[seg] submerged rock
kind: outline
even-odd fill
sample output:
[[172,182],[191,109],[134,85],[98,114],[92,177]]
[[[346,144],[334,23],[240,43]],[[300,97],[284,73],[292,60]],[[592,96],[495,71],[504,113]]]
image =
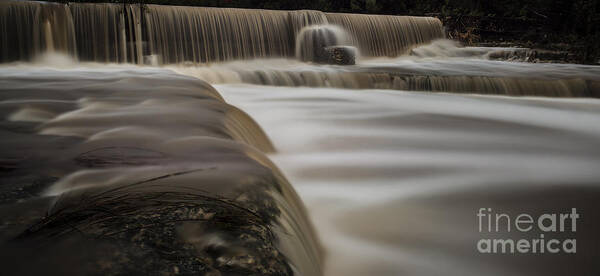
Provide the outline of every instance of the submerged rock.
[[296,45],[296,56],[298,60],[319,63],[343,65],[351,65],[355,64],[356,48],[349,46],[343,46],[350,43],[347,33],[341,27],[330,25],[317,25],[303,28],[298,35]]
[[356,55],[357,51],[355,47],[347,46],[332,46],[324,48],[326,55],[327,59],[326,63],[330,64],[343,65],[354,65],[356,62]]

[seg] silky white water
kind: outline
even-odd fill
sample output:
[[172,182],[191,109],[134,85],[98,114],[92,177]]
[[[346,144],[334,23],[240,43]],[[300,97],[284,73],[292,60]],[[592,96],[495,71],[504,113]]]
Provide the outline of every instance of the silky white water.
[[[593,209],[597,197],[600,174],[600,100],[591,99],[514,98],[510,97],[423,93],[406,91],[271,87],[240,84],[215,85],[226,100],[247,112],[261,125],[278,150],[270,156],[286,175],[304,201],[326,251],[325,275],[564,275],[572,272],[593,270],[596,239],[592,229],[597,229]],[[582,212],[583,219],[576,235],[578,242],[578,255],[552,254],[483,254],[477,251],[477,241],[489,235],[478,232],[476,212],[481,207],[490,208],[512,214],[570,210],[575,207]],[[506,238],[520,237],[537,238],[537,233],[502,232],[496,235]]]

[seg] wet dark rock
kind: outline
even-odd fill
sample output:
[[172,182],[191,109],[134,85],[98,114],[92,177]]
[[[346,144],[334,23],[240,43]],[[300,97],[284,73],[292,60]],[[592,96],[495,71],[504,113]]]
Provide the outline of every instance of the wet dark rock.
[[354,65],[356,62],[356,56],[357,50],[355,47],[347,46],[332,46],[324,48],[324,51],[327,58],[325,63],[331,64],[342,65]]
[[[152,274],[156,271],[168,273],[175,266],[178,271],[188,273],[194,272],[202,274],[217,271],[224,275],[293,275],[286,258],[276,247],[277,238],[269,226],[278,213],[261,202],[254,201],[244,204],[211,195],[192,194],[179,192],[145,192],[143,193],[116,193],[112,195],[104,194],[100,197],[89,197],[81,204],[64,206],[43,219],[20,236],[20,240],[59,240],[74,236],[93,243],[104,243],[118,245],[117,250],[108,255],[96,255],[87,264],[101,275]],[[265,194],[258,190],[240,191],[240,195],[257,193],[262,198],[268,199]],[[272,211],[261,214],[251,211],[250,206]]]
[[548,23],[548,18],[508,17],[473,15],[454,15],[428,14],[432,16],[437,16],[444,24],[448,38],[457,40],[469,46],[498,47],[515,47],[532,49],[530,54],[519,60],[525,62],[598,64],[598,44],[597,36],[591,28],[587,36],[581,37],[575,33],[560,33],[551,28],[557,22]]
[[317,25],[303,28],[298,35],[296,46],[296,56],[299,60],[303,61],[327,64],[346,65],[354,65],[357,51],[355,47],[343,45],[349,43],[346,32],[341,27],[330,25]]

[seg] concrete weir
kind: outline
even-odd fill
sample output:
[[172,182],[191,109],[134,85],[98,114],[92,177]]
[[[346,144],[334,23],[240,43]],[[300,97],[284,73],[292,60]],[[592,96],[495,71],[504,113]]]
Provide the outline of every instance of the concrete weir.
[[[208,83],[161,69],[118,66],[113,68],[84,68],[60,70],[37,67],[3,67],[0,79],[0,114],[4,118],[0,128],[3,138],[0,146],[3,153],[2,194],[14,196],[4,198],[1,213],[13,213],[4,217],[2,239],[10,240],[0,252],[9,265],[3,265],[16,275],[20,273],[116,275],[198,274],[203,275],[321,275],[321,255],[317,239],[304,211],[304,206],[285,178],[263,153],[275,150],[257,123],[240,110],[227,104]],[[43,195],[42,203],[32,204],[40,199],[30,194]],[[36,250],[18,250],[33,246]],[[32,191],[19,194],[11,191]]]

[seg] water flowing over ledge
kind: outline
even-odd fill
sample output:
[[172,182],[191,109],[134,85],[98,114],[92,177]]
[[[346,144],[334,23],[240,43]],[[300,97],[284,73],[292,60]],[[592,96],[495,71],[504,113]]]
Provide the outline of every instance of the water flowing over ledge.
[[[274,151],[271,143],[258,125],[242,111],[225,103],[217,92],[205,82],[176,74],[168,70],[122,67],[60,70],[34,67],[24,68],[0,67],[0,112],[4,118],[0,128],[2,136],[2,181],[9,184],[0,187],[5,194],[15,187],[28,190],[37,183],[47,198],[54,198],[51,207],[43,217],[33,217],[24,210],[16,210],[14,215],[2,218],[12,227],[25,226],[27,219],[37,222],[23,231],[12,229],[19,239],[5,245],[0,254],[14,256],[3,260],[19,259],[3,268],[18,274],[23,273],[117,274],[200,273],[283,275],[321,275],[321,256],[318,243],[301,201],[285,178],[263,153]],[[29,253],[18,249],[35,245],[38,250]],[[2,212],[13,205],[3,202]],[[4,236],[13,228],[2,230]]]
[[486,60],[484,54],[468,59],[458,57],[440,58],[436,59],[407,56],[394,59],[378,59],[366,60],[354,66],[316,65],[287,60],[266,60],[224,63],[201,67],[187,66],[175,66],[169,67],[178,72],[199,78],[214,84],[243,83],[262,85],[290,87],[322,87],[352,89],[385,89],[409,91],[438,92],[516,96],[577,97],[600,97],[600,67],[565,64],[536,64]]
[[[270,157],[283,170],[306,204],[328,254],[324,275],[364,276],[373,275],[534,276],[586,275],[597,271],[599,222],[598,216],[600,145],[600,99],[562,99],[556,98],[442,94],[385,90],[354,90],[330,88],[283,87],[241,84],[224,84],[214,86],[227,101],[245,110],[262,126],[279,151]],[[520,232],[513,227],[507,232],[503,221],[498,232],[479,232],[476,211],[484,206],[514,217],[523,214],[561,213],[576,208],[581,215],[576,232],[543,232],[547,240],[577,238],[577,254],[482,254],[477,249],[477,240],[498,237],[506,239],[540,238],[540,232]]]
[[378,16],[326,13],[315,11],[280,11],[126,4],[101,4],[79,3],[60,4],[41,2],[3,1],[0,5],[0,39],[3,43],[0,62],[19,60],[30,60],[45,50],[53,50],[69,54],[83,61],[144,63],[144,59],[155,57],[158,64],[187,63],[206,63],[236,59],[246,59],[266,57],[295,57],[295,37],[303,27],[311,25],[334,24],[344,27],[350,32],[354,44],[364,50],[363,56],[397,56],[405,53],[413,47],[444,37],[441,22],[437,19],[424,17]]
[[[168,66],[179,72],[203,79],[213,84],[233,82],[290,87],[324,87],[358,89],[387,89],[417,91],[488,94],[519,96],[578,97],[600,97],[600,71],[597,67],[573,65],[545,65],[495,61],[489,59],[518,59],[527,56],[527,49],[462,47],[444,38],[441,22],[435,18],[331,13],[310,10],[284,11],[126,4],[54,3],[26,1],[5,1],[0,4],[0,62],[34,62],[49,55],[66,55],[80,62],[101,63],[130,63],[154,66]],[[318,65],[314,63],[331,63],[331,53],[324,50],[329,47],[337,47],[350,55],[339,59],[345,66]],[[278,66],[279,60],[287,60],[283,66]]]

